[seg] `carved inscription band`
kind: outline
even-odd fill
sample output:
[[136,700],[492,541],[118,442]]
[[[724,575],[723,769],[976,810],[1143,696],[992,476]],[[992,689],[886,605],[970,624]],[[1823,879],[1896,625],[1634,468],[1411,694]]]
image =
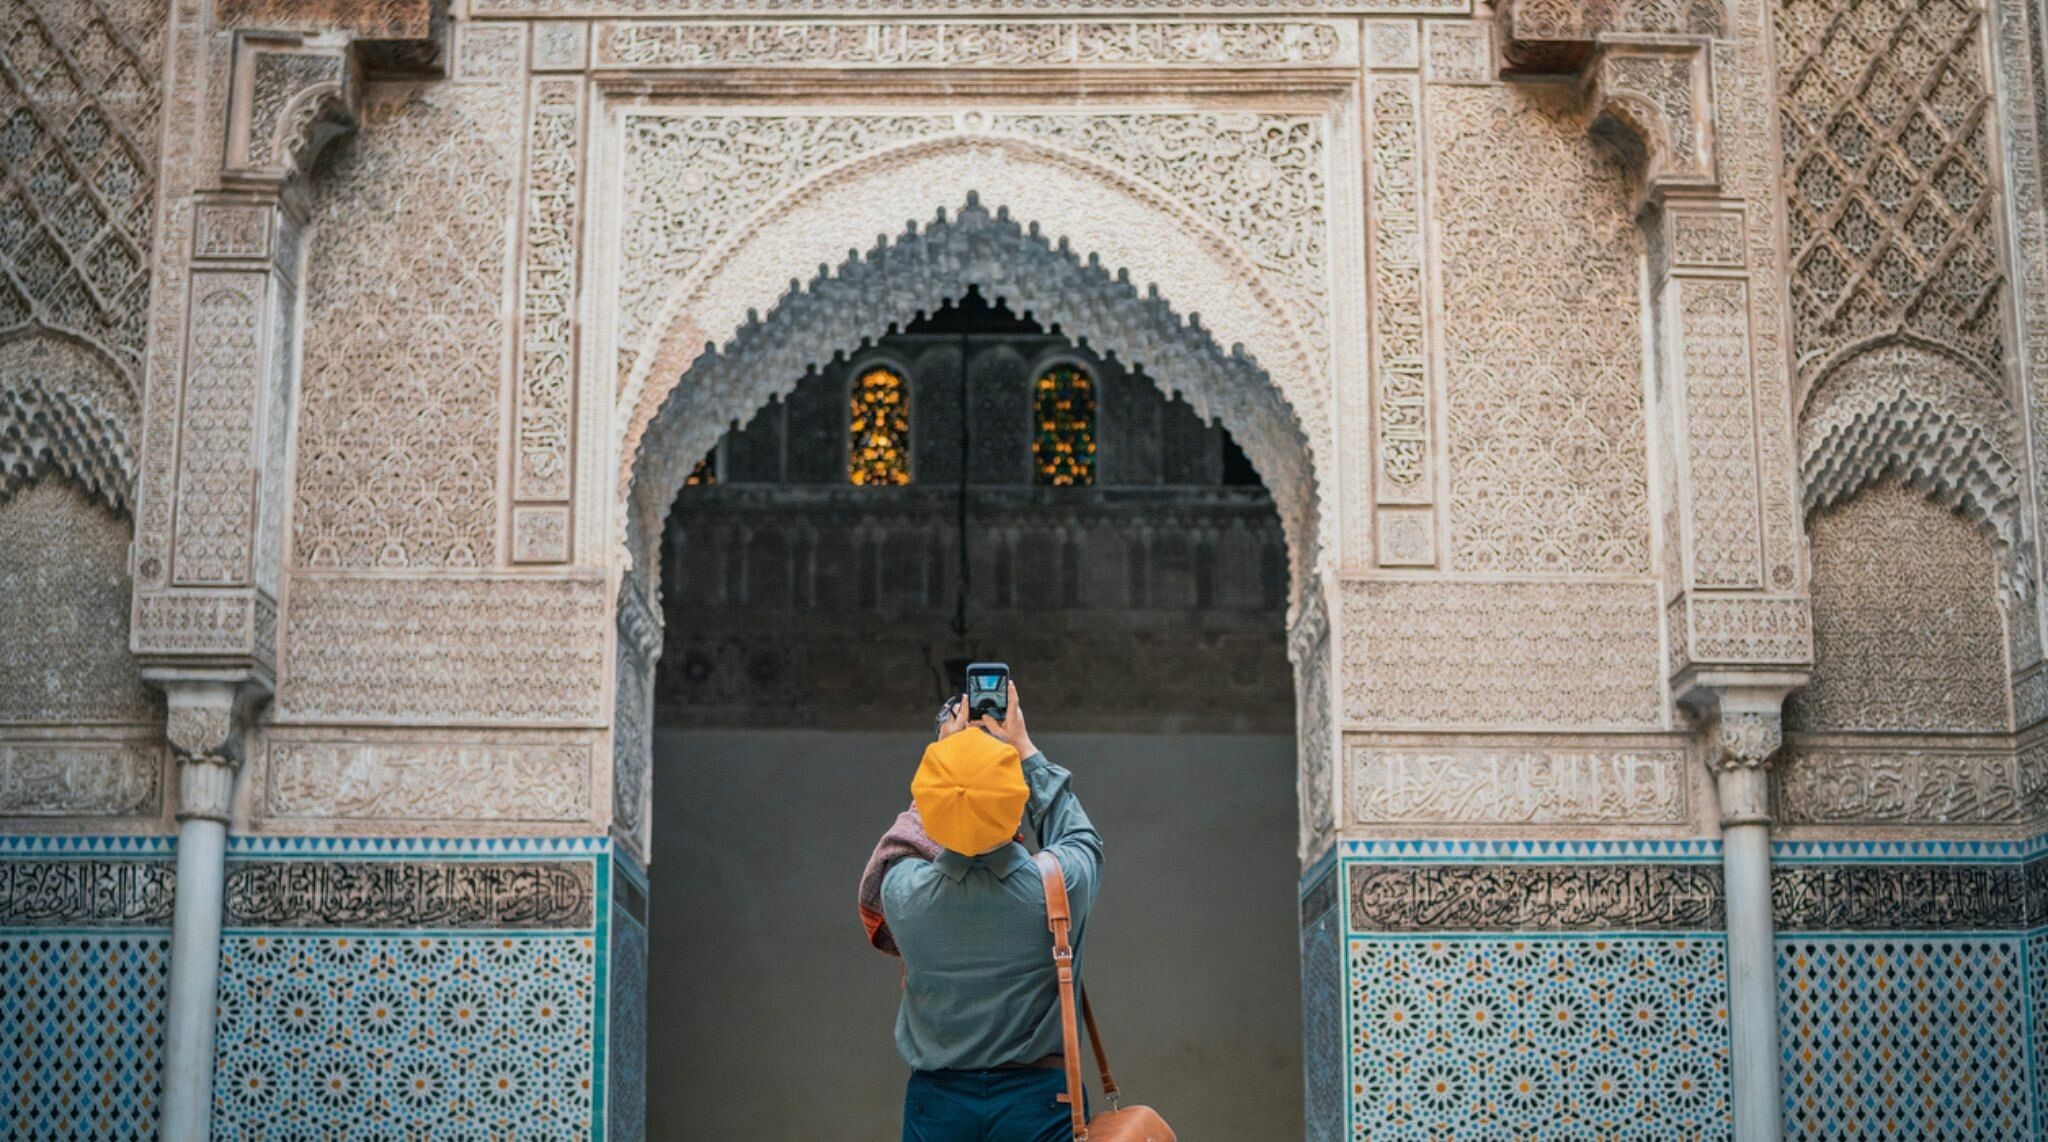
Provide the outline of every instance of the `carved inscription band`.
[[168,928],[172,918],[175,869],[171,862],[156,860],[78,860],[0,860],[0,928],[109,927]]
[[[1724,901],[1720,867],[1710,864],[1619,863],[1572,865],[1350,865],[1350,930],[1367,933],[1668,931],[1715,931],[1724,928]],[[2016,931],[2048,926],[2048,858],[2026,864],[1782,864],[1773,869],[1773,913],[1779,931]]]
[[1355,931],[1424,933],[1444,931],[1518,932],[1623,930],[1712,931],[1725,927],[1720,870],[1711,865],[1629,863],[1573,865],[1353,865],[1349,867],[1350,926]]
[[[227,867],[224,924],[229,927],[503,929],[586,929],[594,923],[594,865],[588,861],[317,861],[230,861]],[[175,864],[161,860],[66,859],[0,861],[0,928],[107,927],[167,927],[171,921],[175,882]]]

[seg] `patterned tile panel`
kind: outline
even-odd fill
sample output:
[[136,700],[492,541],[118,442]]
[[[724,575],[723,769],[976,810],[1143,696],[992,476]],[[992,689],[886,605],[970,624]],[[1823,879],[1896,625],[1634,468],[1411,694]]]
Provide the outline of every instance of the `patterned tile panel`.
[[1343,962],[1339,931],[1340,915],[1335,908],[1325,908],[1301,934],[1305,1098],[1304,1115],[1307,1142],[1342,1142],[1345,1116],[1345,1089]]
[[0,940],[0,1135],[25,1142],[69,1142],[74,1139],[147,1139],[156,1136],[162,1060],[162,1021],[167,1000],[168,934],[126,932],[117,934],[9,934]]
[[1725,944],[1713,938],[1542,936],[1435,940],[1351,938],[1347,950],[1352,1139],[1397,1142],[1448,1139],[1722,1139],[1730,1130]]
[[403,935],[321,935],[257,933],[231,936],[224,941],[214,1095],[216,1140],[292,1137],[459,1138],[563,1138],[588,1136],[592,1113],[597,940],[589,934]]
[[1907,1138],[1921,1140],[2019,1139],[2031,1133],[2025,981],[2019,940],[1947,935],[1905,938],[1869,937],[1779,940],[1778,950],[1779,1024],[1786,1139]]

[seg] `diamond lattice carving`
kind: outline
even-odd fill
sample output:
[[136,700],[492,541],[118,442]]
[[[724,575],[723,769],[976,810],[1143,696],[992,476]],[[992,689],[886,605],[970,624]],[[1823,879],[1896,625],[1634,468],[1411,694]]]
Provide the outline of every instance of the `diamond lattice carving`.
[[165,0],[0,0],[0,330],[32,321],[74,332],[98,344],[137,374],[143,346],[160,100],[155,77],[166,10]]
[[2003,278],[1996,246],[1995,195],[1990,156],[1989,91],[1980,44],[1982,13],[1971,0],[1787,0],[1775,7],[1796,338],[1801,359],[1809,369],[1821,367],[1847,347],[1900,330],[1926,336],[1996,371],[2003,347]]

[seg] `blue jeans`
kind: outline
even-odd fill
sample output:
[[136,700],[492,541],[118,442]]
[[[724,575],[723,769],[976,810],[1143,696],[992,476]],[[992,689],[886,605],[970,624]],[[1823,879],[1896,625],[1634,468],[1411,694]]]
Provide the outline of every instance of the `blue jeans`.
[[1067,1089],[1064,1069],[1003,1068],[983,1070],[913,1071],[906,1088],[902,1142],[1071,1142],[1073,1135],[1071,1111],[1058,1097]]

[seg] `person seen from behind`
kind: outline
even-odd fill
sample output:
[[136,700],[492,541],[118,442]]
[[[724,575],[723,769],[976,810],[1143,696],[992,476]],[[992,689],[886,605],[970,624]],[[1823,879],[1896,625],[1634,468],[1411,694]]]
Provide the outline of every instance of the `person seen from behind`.
[[1056,857],[1068,888],[1077,973],[1085,925],[1099,889],[1103,843],[1073,791],[1069,771],[1052,763],[1033,745],[1013,681],[1004,718],[971,717],[963,695],[946,703],[912,785],[913,803],[884,835],[863,872],[859,905],[872,945],[902,959],[902,993],[894,1034],[899,1053],[912,1069],[905,1096],[902,1142],[1069,1142],[1075,1134],[1066,1101],[1061,1010],[1041,873],[1019,836],[1026,816],[1043,849]]

